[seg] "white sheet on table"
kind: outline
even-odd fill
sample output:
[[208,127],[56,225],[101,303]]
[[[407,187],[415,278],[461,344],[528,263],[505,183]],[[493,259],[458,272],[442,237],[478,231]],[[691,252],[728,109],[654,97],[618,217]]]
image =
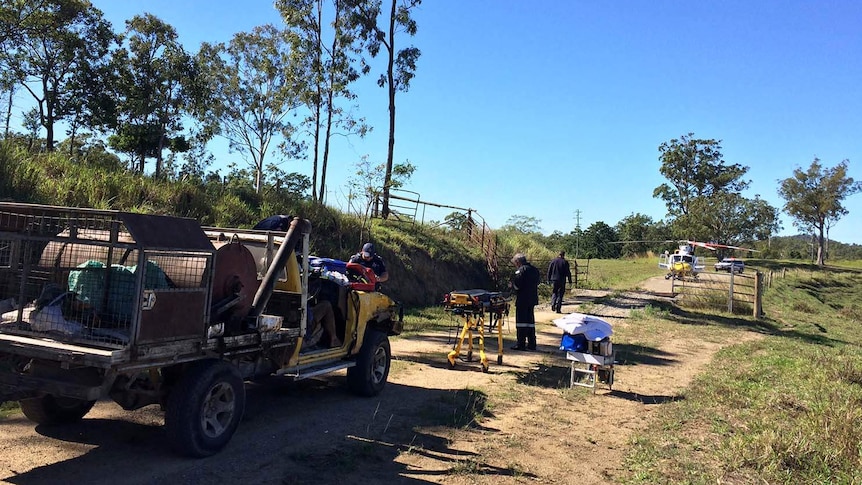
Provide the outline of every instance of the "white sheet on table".
[[580,313],[572,313],[565,316],[553,320],[554,324],[565,332],[573,335],[582,334],[589,340],[598,341],[611,336],[613,332],[611,325],[602,319],[594,316]]

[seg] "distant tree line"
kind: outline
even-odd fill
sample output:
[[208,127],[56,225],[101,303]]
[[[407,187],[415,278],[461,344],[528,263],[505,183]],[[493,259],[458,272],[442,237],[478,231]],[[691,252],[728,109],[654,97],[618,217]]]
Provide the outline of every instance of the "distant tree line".
[[[757,257],[810,260],[822,266],[828,256],[837,259],[854,259],[862,257],[862,245],[829,242],[828,231],[848,212],[843,205],[843,199],[860,191],[860,184],[847,175],[847,159],[832,168],[824,168],[816,157],[807,170],[795,169],[791,177],[779,181],[778,193],[786,202],[783,208],[793,219],[795,226],[810,236],[773,237],[780,229],[779,210],[757,195],[748,199],[741,194],[751,185],[744,177],[750,168],[736,164],[728,164],[724,159],[720,142],[713,139],[699,139],[690,134],[662,143],[659,147],[660,173],[668,180],[654,189],[654,197],[664,200],[668,211],[665,219],[657,221],[647,215],[634,212],[612,226],[603,221],[595,222],[585,229],[577,227],[567,234],[557,231],[547,236],[542,236],[539,219],[522,215],[513,215],[500,230],[510,234],[530,235],[542,241],[547,247],[565,251],[574,258],[615,258],[654,254],[675,250],[680,241],[692,240],[753,249],[759,251],[750,255]],[[455,213],[447,217],[449,224],[458,224],[459,219]],[[730,250],[718,250],[715,255],[720,258],[728,254]]]

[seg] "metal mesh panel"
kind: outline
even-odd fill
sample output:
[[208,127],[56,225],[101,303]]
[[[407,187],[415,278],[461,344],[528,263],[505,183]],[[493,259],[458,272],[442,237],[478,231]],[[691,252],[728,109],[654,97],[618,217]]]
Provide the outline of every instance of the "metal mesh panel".
[[112,212],[54,208],[37,206],[22,206],[0,211],[0,332],[37,336],[48,336],[66,342],[77,342],[119,349],[134,340],[142,306],[146,310],[147,295],[157,291],[201,291],[206,289],[206,276],[212,262],[210,254],[175,251],[150,252],[137,246],[130,233]]

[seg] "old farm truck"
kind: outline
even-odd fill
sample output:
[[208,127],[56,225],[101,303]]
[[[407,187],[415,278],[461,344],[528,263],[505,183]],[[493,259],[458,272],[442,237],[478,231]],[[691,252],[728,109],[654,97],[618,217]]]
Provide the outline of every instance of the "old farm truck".
[[[350,265],[308,256],[310,222],[294,217],[287,233],[234,229],[203,228],[192,219],[111,211],[0,202],[0,396],[3,401],[18,401],[25,416],[36,423],[55,425],[81,420],[99,399],[111,399],[128,411],[157,403],[165,411],[165,429],[170,445],[179,453],[200,458],[220,451],[236,432],[245,408],[245,381],[276,374],[297,380],[347,368],[347,385],[357,394],[371,396],[380,393],[387,380],[391,359],[389,337],[401,332],[403,314],[400,305],[379,291],[372,276]],[[342,346],[309,345],[308,305],[328,300],[335,316],[337,338],[321,341]],[[331,261],[336,268],[312,264],[308,261]]]

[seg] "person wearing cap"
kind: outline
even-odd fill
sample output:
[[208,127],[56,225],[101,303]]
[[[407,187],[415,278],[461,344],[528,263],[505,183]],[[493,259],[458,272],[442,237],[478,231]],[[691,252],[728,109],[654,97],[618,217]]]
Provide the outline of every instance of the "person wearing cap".
[[364,244],[361,251],[350,258],[349,262],[361,264],[363,266],[371,268],[377,277],[377,282],[382,283],[388,280],[389,276],[382,258],[377,254],[374,245],[369,242]]
[[538,269],[528,262],[526,256],[521,253],[516,253],[511,262],[517,267],[516,272],[509,286],[517,293],[515,303],[516,309],[516,326],[517,344],[511,348],[514,350],[536,350],[536,338],[534,308],[538,303],[538,287],[541,277]]
[[570,285],[572,282],[572,276],[569,262],[565,258],[565,251],[560,251],[558,256],[550,262],[547,273],[547,279],[553,286],[551,302],[551,309],[557,313],[562,313],[561,308],[566,288],[566,280]]

